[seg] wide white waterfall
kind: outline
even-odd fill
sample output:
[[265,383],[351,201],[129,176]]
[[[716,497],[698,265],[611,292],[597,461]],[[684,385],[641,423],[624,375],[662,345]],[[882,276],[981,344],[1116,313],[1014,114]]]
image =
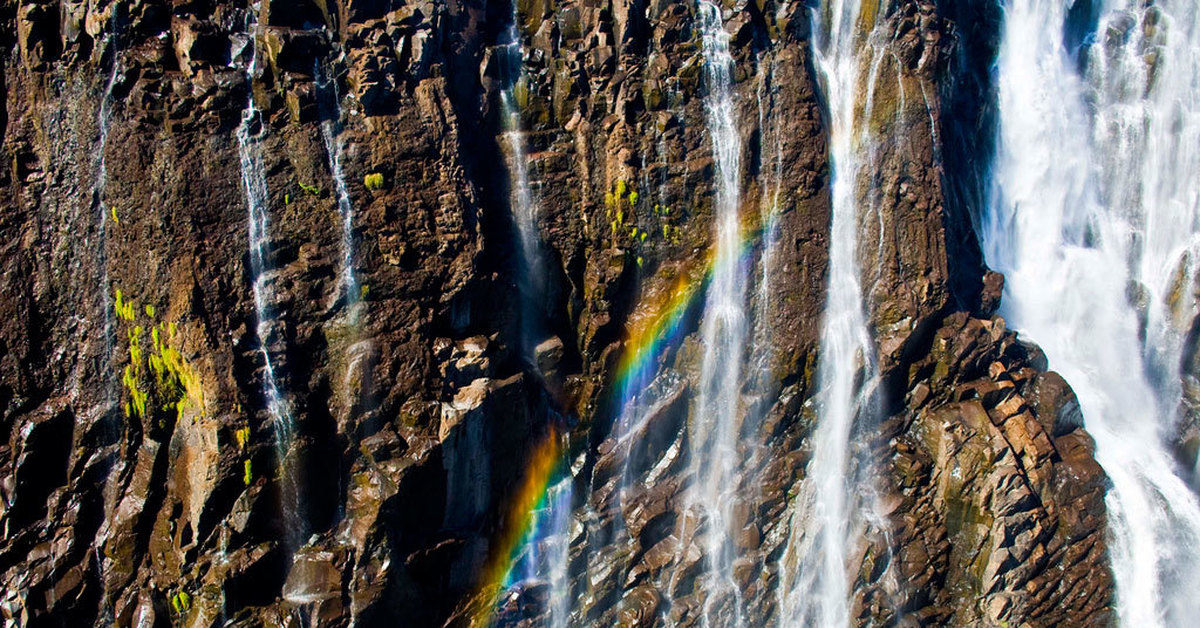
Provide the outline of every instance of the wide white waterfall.
[[829,275],[817,371],[816,422],[811,439],[812,454],[801,489],[791,505],[789,538],[781,564],[782,583],[779,588],[780,624],[799,626],[848,626],[851,581],[846,560],[863,531],[869,505],[869,464],[856,445],[854,436],[878,418],[873,395],[876,368],[874,344],[867,329],[857,253],[860,204],[858,180],[861,171],[872,164],[868,125],[873,97],[874,76],[882,50],[870,43],[871,29],[863,27],[860,0],[837,0],[814,12],[816,65],[828,104],[832,170],[832,204]]
[[264,129],[262,117],[254,101],[252,83],[258,71],[257,31],[258,27],[257,14],[252,9],[247,30],[248,36],[249,58],[245,67],[248,97],[236,135],[238,146],[241,177],[246,198],[249,254],[253,298],[257,320],[257,333],[263,364],[263,392],[269,414],[276,432],[276,443],[281,461],[286,457],[294,432],[293,420],[289,405],[279,389],[273,359],[269,349],[272,339],[273,316],[271,287],[267,276],[270,256],[270,243],[268,214],[270,201],[259,141]]
[[[739,218],[741,155],[742,146],[737,127],[733,90],[733,61],[729,48],[729,34],[725,31],[719,6],[703,0],[698,3],[698,19],[701,31],[707,89],[705,107],[715,167],[715,257],[701,325],[702,364],[689,426],[691,486],[685,496],[688,511],[697,515],[702,523],[706,574],[702,581],[707,593],[703,619],[706,625],[742,625],[741,592],[733,577],[732,517],[738,490],[740,393],[747,332],[746,297],[747,271],[742,262],[742,236]],[[733,608],[716,615],[715,605],[732,601]]]
[[1200,598],[1193,590],[1200,573],[1200,507],[1170,449],[1180,398],[1179,355],[1186,326],[1195,312],[1192,281],[1198,226],[1197,204],[1200,187],[1200,52],[1197,23],[1200,12],[1192,0],[1110,0],[1104,4],[1091,48],[1077,52],[1063,35],[1069,2],[1062,0],[1009,0],[999,65],[1000,143],[995,170],[995,199],[980,229],[987,262],[1008,278],[1002,312],[1013,326],[1044,349],[1051,367],[1064,376],[1079,397],[1086,428],[1096,441],[1097,458],[1112,482],[1107,495],[1110,552],[1117,585],[1117,610],[1122,623],[1129,626],[1192,625],[1200,615]]
[[1200,11],[1193,2],[1161,2],[1152,7],[1141,7],[1142,3],[1112,0],[1097,29],[1103,36],[1087,66],[1088,98],[1094,103],[1093,142],[1101,204],[1124,217],[1130,230],[1130,277],[1135,283],[1146,338],[1144,347],[1151,383],[1168,411],[1173,410],[1181,395],[1180,360],[1188,325],[1196,312],[1196,258],[1200,244],[1200,124]]

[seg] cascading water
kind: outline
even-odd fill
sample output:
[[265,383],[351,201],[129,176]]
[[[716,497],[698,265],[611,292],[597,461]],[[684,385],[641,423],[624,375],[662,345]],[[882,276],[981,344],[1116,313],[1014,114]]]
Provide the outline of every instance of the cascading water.
[[359,284],[355,269],[357,265],[354,232],[354,209],[342,165],[344,142],[342,135],[342,109],[336,74],[326,71],[318,60],[314,70],[318,90],[324,94],[320,99],[322,118],[320,127],[341,220],[341,263],[339,300],[342,310],[341,324],[350,330],[347,336],[350,343],[345,349],[346,361],[343,377],[346,411],[351,413],[357,404],[369,392],[361,389],[371,350],[372,340],[362,337],[361,320],[363,313],[363,287]]
[[112,94],[119,74],[119,49],[117,45],[117,30],[113,27],[112,66],[105,86],[97,116],[97,125],[99,129],[96,174],[92,197],[96,216],[99,240],[97,265],[100,270],[99,292],[104,323],[102,353],[98,367],[108,380],[104,389],[104,407],[106,412],[117,407],[117,372],[110,365],[116,342],[113,310],[107,260],[107,235],[109,211],[105,198],[105,188],[107,184],[107,169],[106,152],[111,122],[113,102]]
[[[510,163],[511,206],[520,246],[521,350],[531,365],[536,368],[535,344],[544,332],[544,302],[547,285],[538,222],[538,205],[529,180],[528,161],[520,107],[515,94],[523,74],[524,58],[516,3],[514,1],[512,18],[500,46],[503,53],[503,88],[500,94],[504,127],[503,136],[508,148]],[[530,514],[532,523],[519,558],[512,571],[513,585],[538,585],[544,588],[547,603],[543,615],[549,628],[565,628],[571,609],[569,594],[568,567],[569,531],[574,495],[574,476],[569,470],[548,489],[541,508]]]
[[[1110,553],[1117,584],[1117,610],[1122,623],[1133,626],[1188,625],[1200,612],[1200,600],[1192,589],[1200,573],[1200,506],[1167,447],[1179,402],[1180,331],[1170,310],[1180,267],[1188,274],[1197,240],[1197,171],[1200,158],[1200,93],[1198,8],[1189,0],[1167,0],[1151,4],[1135,0],[1111,0],[1104,5],[1095,40],[1080,64],[1064,37],[1068,9],[1062,1],[1010,0],[998,70],[1001,128],[993,204],[980,229],[988,264],[1007,275],[1003,312],[1014,326],[1043,348],[1051,366],[1064,376],[1078,396],[1087,430],[1095,438],[1098,460],[1112,481],[1107,496]],[[1146,307],[1145,332],[1137,308]],[[1184,304],[1189,318],[1195,306]]]
[[873,392],[876,375],[875,348],[867,328],[857,255],[859,216],[858,180],[861,170],[872,162],[868,128],[879,49],[870,43],[870,24],[862,24],[861,3],[856,0],[837,0],[814,15],[814,47],[817,66],[828,103],[832,170],[832,205],[829,276],[817,372],[817,420],[811,439],[812,455],[801,490],[791,505],[790,535],[781,564],[782,581],[779,590],[780,622],[784,625],[848,626],[851,578],[846,563],[869,510],[869,462],[855,443],[877,414]]
[[569,473],[548,488],[542,506],[530,515],[533,521],[522,550],[512,569],[510,586],[539,587],[544,589],[545,603],[542,616],[547,628],[566,628],[572,607],[569,593],[569,528],[572,514],[573,478]]
[[732,83],[733,61],[719,6],[700,0],[697,6],[707,80],[705,106],[716,171],[715,217],[716,221],[715,258],[701,325],[701,342],[704,350],[689,431],[691,487],[685,493],[686,510],[696,515],[704,530],[705,590],[704,624],[714,623],[718,604],[733,602],[733,608],[719,620],[728,626],[743,624],[741,593],[733,578],[732,517],[738,490],[736,472],[740,458],[738,444],[741,379],[747,333],[746,298],[747,272],[742,262],[739,211],[740,195],[741,143],[736,124]]
[[774,119],[766,113],[775,89],[771,83],[773,59],[759,59],[760,83],[757,91],[758,121],[760,136],[761,169],[767,174],[766,180],[761,181],[760,216],[762,227],[762,249],[757,290],[757,304],[754,317],[755,327],[753,346],[757,352],[754,357],[755,375],[759,377],[767,377],[770,373],[769,359],[774,342],[771,337],[773,330],[769,317],[771,304],[775,296],[771,276],[779,239],[780,193],[783,185],[782,158],[783,141]]
[[522,125],[520,105],[516,94],[522,79],[524,60],[516,3],[514,1],[512,19],[501,45],[504,54],[502,66],[504,88],[500,93],[504,128],[503,136],[509,152],[511,197],[514,220],[520,243],[522,284],[523,322],[527,345],[533,340],[529,337],[540,323],[541,309],[535,305],[543,296],[545,286],[538,220],[538,208],[534,193],[530,185],[525,135]]
[[[98,136],[95,175],[91,198],[98,238],[96,261],[99,274],[98,289],[101,313],[104,323],[102,342],[96,368],[106,379],[103,391],[102,413],[107,416],[117,415],[119,387],[116,371],[111,365],[116,343],[116,334],[107,259],[107,236],[109,212],[105,199],[105,189],[107,185],[107,167],[106,154],[111,123],[113,102],[112,94],[119,75],[120,53],[116,15],[114,15],[111,36],[111,68],[106,81],[97,115]],[[105,520],[94,544],[95,565],[103,565],[102,547],[107,543],[111,523],[108,514],[114,511],[119,496],[117,479],[121,470],[115,468],[107,475],[103,493]],[[113,610],[107,594],[104,598],[102,615],[107,619],[112,618]],[[115,441],[119,436],[119,427],[114,420],[107,436]],[[77,369],[74,384],[76,395],[81,381]],[[117,464],[124,464],[118,455]]]
[[1132,230],[1130,274],[1140,294],[1145,339],[1143,348],[1151,380],[1165,411],[1171,411],[1182,396],[1179,370],[1187,328],[1196,312],[1196,258],[1200,250],[1200,179],[1193,175],[1200,170],[1200,11],[1194,3],[1162,2],[1152,6],[1113,0],[1098,28],[1109,34],[1088,59],[1087,77],[1095,106],[1093,137],[1098,170],[1106,175],[1097,180],[1102,205],[1121,212]]
[[354,211],[341,163],[344,143],[341,138],[341,109],[336,77],[326,76],[318,69],[318,87],[330,92],[333,109],[325,116],[320,125],[323,140],[334,185],[334,189],[341,221],[342,268],[340,273],[343,304],[349,314],[349,321],[351,325],[357,324],[360,314],[361,290],[355,274]]
[[[260,137],[264,130],[260,113],[254,101],[252,85],[258,69],[257,30],[257,11],[252,7],[249,11],[248,36],[249,58],[246,64],[247,104],[236,132],[241,175],[246,201],[248,217],[248,244],[253,298],[257,320],[257,333],[263,364],[263,393],[275,433],[278,458],[285,471],[280,473],[291,486],[283,491],[285,500],[294,499],[295,503],[284,503],[284,510],[290,516],[299,517],[299,488],[293,473],[286,462],[294,434],[294,426],[290,406],[279,389],[274,363],[270,350],[274,319],[271,306],[272,296],[268,277],[270,252],[269,223],[268,219],[269,195],[262,159]],[[298,523],[293,521],[290,526],[293,534]]]
[[[94,253],[94,257],[87,262],[86,268],[94,269],[95,277],[85,272],[72,273],[72,289],[83,294],[94,295],[99,301],[96,306],[103,323],[102,336],[80,340],[87,348],[96,375],[105,379],[101,404],[101,414],[108,415],[120,406],[117,399],[119,384],[116,370],[111,364],[116,342],[116,332],[112,299],[112,287],[109,280],[107,246],[109,223],[113,216],[106,200],[106,189],[108,180],[107,161],[107,149],[113,109],[113,92],[120,74],[120,55],[118,22],[121,14],[117,11],[112,14],[108,53],[111,65],[101,93],[96,117],[97,137],[91,192],[79,209],[86,207],[95,229],[87,229],[82,249]],[[73,370],[71,384],[71,396],[78,395],[84,384],[87,370],[82,359]],[[75,280],[84,278],[95,283],[82,291]]]

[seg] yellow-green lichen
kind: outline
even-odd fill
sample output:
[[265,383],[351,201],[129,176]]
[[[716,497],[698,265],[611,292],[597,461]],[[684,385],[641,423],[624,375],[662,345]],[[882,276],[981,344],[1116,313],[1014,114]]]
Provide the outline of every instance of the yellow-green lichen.
[[150,347],[144,347],[146,331],[143,325],[136,323],[138,309],[132,300],[126,300],[125,296],[119,289],[115,291],[114,308],[119,319],[127,324],[126,335],[129,359],[122,372],[122,383],[128,397],[123,405],[126,415],[132,418],[157,417],[159,427],[165,426],[172,411],[177,419],[187,407],[204,409],[204,393],[199,376],[177,347],[180,341],[177,337],[177,326],[174,322],[164,325],[153,320],[157,310],[151,305],[144,306],[143,311],[150,327]]

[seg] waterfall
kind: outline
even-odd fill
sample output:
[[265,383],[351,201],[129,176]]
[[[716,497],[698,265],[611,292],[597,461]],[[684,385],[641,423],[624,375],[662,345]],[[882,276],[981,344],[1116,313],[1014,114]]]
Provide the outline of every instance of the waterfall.
[[517,90],[521,89],[524,61],[516,2],[514,2],[512,18],[500,47],[503,52],[501,67],[504,87],[500,94],[504,129],[503,136],[508,149],[510,166],[511,206],[520,246],[522,309],[525,350],[530,351],[540,330],[543,309],[537,305],[545,298],[546,285],[538,224],[538,206],[530,184],[528,169],[528,158]]
[[355,270],[357,266],[354,236],[354,209],[342,166],[342,157],[344,150],[341,97],[338,91],[338,81],[334,73],[327,73],[319,60],[313,68],[319,95],[318,101],[322,119],[320,126],[341,223],[341,263],[339,299],[343,312],[342,322],[349,330],[342,384],[347,415],[353,413],[357,402],[370,393],[360,387],[368,376],[366,372],[372,340],[362,337],[361,320],[364,308],[362,303],[364,288],[359,284]]
[[738,491],[737,470],[739,458],[738,444],[741,379],[747,332],[745,305],[747,276],[741,257],[741,230],[739,220],[741,150],[732,91],[734,62],[729,50],[729,35],[725,32],[720,8],[706,0],[700,0],[697,5],[707,84],[705,106],[716,171],[715,218],[715,258],[701,325],[702,362],[695,403],[691,413],[689,437],[691,452],[688,474],[693,485],[685,493],[686,510],[696,514],[704,527],[705,583],[704,625],[712,625],[715,606],[733,595],[733,614],[720,619],[725,625],[743,624],[741,593],[733,578],[732,517]]
[[[106,153],[111,123],[113,101],[112,94],[119,75],[119,44],[117,24],[118,15],[114,12],[111,36],[111,67],[105,84],[97,114],[98,139],[94,181],[90,200],[98,235],[95,260],[99,276],[96,288],[99,294],[101,314],[104,326],[101,352],[97,360],[97,371],[104,378],[102,416],[114,418],[104,430],[110,443],[120,439],[119,388],[117,370],[111,365],[117,342],[107,256],[107,236],[109,211],[105,198],[107,183],[107,168]],[[115,509],[119,499],[119,482],[114,482],[119,476],[125,461],[121,456],[116,456],[114,467],[105,478],[102,490],[104,521],[94,541],[95,563],[98,567],[104,564],[101,549],[108,541],[111,523],[110,515]],[[104,592],[101,617],[112,617],[114,612],[106,591]],[[82,381],[77,367],[73,375],[72,396],[77,395]]]
[[[520,349],[532,367],[540,372],[535,346],[545,334],[544,324],[546,292],[548,287],[538,224],[538,204],[530,183],[521,109],[516,93],[523,75],[524,60],[517,3],[513,2],[510,22],[500,43],[503,88],[500,93],[503,121],[503,137],[508,149],[510,164],[511,207],[519,241],[519,279],[521,330]],[[574,471],[568,470],[556,482],[547,488],[540,507],[529,515],[531,520],[521,554],[513,568],[508,587],[536,585],[544,588],[547,601],[543,614],[544,625],[550,628],[566,628],[571,609],[568,570],[569,531],[574,495]]]
[[825,6],[823,20],[814,11],[814,45],[816,64],[828,104],[832,170],[832,204],[829,275],[817,370],[816,422],[811,438],[812,454],[801,490],[790,506],[789,537],[780,569],[783,576],[779,590],[781,622],[786,625],[848,626],[851,577],[846,562],[867,515],[867,479],[869,463],[855,445],[867,426],[877,419],[873,390],[877,374],[873,341],[868,331],[857,256],[859,211],[858,182],[860,173],[872,163],[868,125],[880,50],[869,42],[871,24],[860,24],[861,3],[856,0],[839,0]]
[[[1080,62],[1063,37],[1068,14],[1062,1],[1010,0],[998,68],[1001,124],[993,204],[980,227],[987,263],[1007,276],[1003,313],[1015,327],[1043,348],[1051,366],[1064,376],[1079,397],[1086,428],[1096,442],[1096,457],[1112,481],[1107,496],[1110,553],[1117,586],[1117,610],[1122,623],[1133,626],[1188,625],[1200,612],[1200,600],[1192,589],[1200,573],[1200,508],[1169,448],[1179,401],[1180,333],[1169,311],[1173,290],[1191,293],[1192,286],[1172,287],[1176,273],[1189,274],[1197,238],[1197,170],[1200,146],[1197,7],[1189,0],[1165,0],[1146,7],[1140,0],[1111,0],[1104,5],[1095,41]],[[1185,307],[1189,318],[1195,311],[1189,295]]]
[[1186,334],[1196,311],[1196,257],[1200,249],[1200,182],[1195,175],[1200,169],[1200,9],[1187,2],[1160,2],[1154,7],[1113,0],[1098,27],[1111,35],[1089,58],[1087,77],[1096,112],[1093,127],[1097,171],[1105,174],[1097,180],[1101,204],[1122,214],[1130,230],[1130,276],[1138,293],[1147,369],[1164,411],[1171,412],[1183,395],[1179,370]]
[[530,515],[533,521],[522,550],[513,568],[508,588],[521,587],[544,587],[546,602],[542,615],[543,625],[549,628],[566,628],[572,606],[569,594],[569,528],[572,514],[573,478],[569,472],[547,489],[540,508]]
[[[255,105],[252,86],[258,67],[257,32],[257,13],[251,8],[248,28],[250,56],[246,65],[247,104],[236,132],[241,178],[246,199],[248,218],[248,244],[253,298],[257,322],[256,326],[263,366],[262,390],[276,435],[276,447],[281,466],[288,468],[286,461],[295,430],[289,404],[279,389],[274,362],[269,348],[272,341],[272,328],[275,321],[271,305],[273,294],[267,275],[269,271],[270,245],[268,213],[269,196],[259,141],[264,129],[260,112]],[[283,491],[286,499],[299,500],[299,486],[293,486]],[[295,485],[296,480],[292,471],[286,471],[287,481]],[[299,516],[294,506],[289,516]],[[284,504],[285,511],[296,504]]]
[[344,144],[341,137],[341,107],[336,77],[324,76],[318,64],[317,79],[318,87],[329,91],[332,97],[333,109],[324,116],[320,126],[341,220],[341,235],[342,257],[341,281],[343,304],[349,315],[349,322],[352,326],[357,324],[360,316],[361,290],[355,274],[355,250],[353,230],[353,207],[341,163]]
[[754,315],[755,327],[753,346],[756,352],[754,356],[755,376],[765,380],[770,378],[770,359],[774,343],[772,337],[773,329],[769,321],[770,309],[776,288],[771,281],[771,271],[774,265],[779,239],[780,194],[783,186],[783,141],[773,116],[768,116],[767,110],[768,102],[773,100],[776,88],[770,84],[773,60],[765,56],[759,60],[759,85],[756,95],[758,115],[760,164],[766,179],[760,181],[760,217],[762,228],[762,247],[757,292],[757,303]]
[[[119,385],[116,371],[111,364],[116,342],[116,333],[111,288],[108,271],[107,242],[109,215],[110,210],[105,199],[108,175],[106,154],[112,117],[113,101],[112,95],[119,75],[119,60],[120,50],[116,23],[118,16],[114,13],[111,35],[111,66],[100,99],[96,120],[98,135],[94,171],[95,175],[89,199],[98,240],[94,262],[98,275],[96,288],[100,302],[99,307],[103,322],[102,344],[96,365],[97,373],[105,378],[103,412],[107,414],[119,406],[117,399]],[[83,384],[77,367],[72,378],[73,395],[78,393],[79,386]]]

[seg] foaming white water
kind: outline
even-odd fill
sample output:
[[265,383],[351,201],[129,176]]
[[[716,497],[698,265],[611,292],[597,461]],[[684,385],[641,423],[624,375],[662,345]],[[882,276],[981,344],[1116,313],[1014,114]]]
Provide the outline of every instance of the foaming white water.
[[[741,380],[747,333],[746,298],[747,273],[741,259],[741,229],[739,223],[741,140],[737,130],[732,89],[733,60],[729,50],[729,35],[724,29],[720,7],[703,0],[697,6],[703,47],[707,90],[705,106],[716,171],[715,218],[715,259],[701,326],[701,342],[704,349],[695,403],[691,413],[689,440],[691,448],[689,474],[692,483],[685,496],[687,509],[702,521],[705,573],[700,585],[706,590],[703,624],[738,625],[744,624],[740,591],[733,578],[732,516],[737,494],[738,441]],[[728,601],[732,595],[733,610],[715,619],[715,605]]]
[[520,115],[512,94],[506,91],[502,97],[506,111],[507,129],[503,134],[511,155],[512,167],[512,192],[514,215],[521,247],[522,261],[525,266],[526,280],[530,282],[530,291],[541,284],[541,266],[539,237],[537,223],[537,207],[530,186],[528,171],[528,162],[523,131],[520,126]]
[[547,603],[542,619],[546,628],[566,628],[571,610],[571,601],[568,595],[569,589],[568,567],[569,563],[569,527],[571,522],[573,491],[573,478],[569,472],[563,478],[547,489],[544,506],[532,514],[534,521],[528,535],[529,539],[513,568],[514,584],[545,586]]
[[[833,178],[829,276],[817,373],[817,417],[811,440],[812,455],[801,490],[791,505],[789,538],[782,560],[779,594],[780,624],[795,626],[844,626],[849,624],[850,577],[846,560],[868,517],[866,500],[869,465],[851,441],[868,420],[876,419],[873,391],[877,374],[874,345],[867,329],[857,256],[859,213],[857,183],[861,169],[871,164],[870,138],[865,120],[869,119],[875,70],[880,51],[868,41],[871,33],[860,25],[861,3],[856,0],[833,1],[822,13],[814,12],[816,61],[828,105]],[[865,79],[868,93],[861,90]]]
[[276,443],[281,461],[286,457],[294,432],[291,409],[279,389],[273,360],[270,353],[271,328],[274,322],[271,306],[272,295],[267,276],[270,245],[268,212],[269,206],[269,194],[262,161],[262,153],[259,141],[263,128],[261,113],[255,105],[251,85],[258,70],[258,53],[257,46],[258,16],[256,10],[251,9],[247,31],[249,38],[250,56],[245,68],[249,94],[241,122],[236,132],[241,176],[248,213],[248,243],[253,297],[257,319],[257,334],[264,366],[263,391],[268,411],[276,432]]
[[[1117,610],[1122,623],[1133,626],[1188,625],[1200,614],[1200,599],[1192,589],[1200,574],[1200,504],[1180,475],[1166,442],[1179,401],[1179,333],[1168,314],[1170,280],[1195,243],[1198,133],[1194,110],[1198,102],[1196,6],[1189,1],[1167,1],[1150,10],[1133,0],[1109,1],[1082,77],[1062,35],[1067,3],[1057,0],[1010,0],[999,66],[1001,129],[993,205],[981,229],[987,262],[1008,277],[1003,312],[1014,326],[1043,347],[1051,367],[1062,373],[1079,397],[1087,429],[1096,440],[1097,458],[1113,483],[1107,495],[1110,552],[1117,585]],[[1145,295],[1149,328],[1143,337],[1134,301]],[[1147,15],[1152,12],[1163,18],[1148,29]]]
[[1086,76],[1095,111],[1093,134],[1101,204],[1122,216],[1129,228],[1130,278],[1137,283],[1146,337],[1144,348],[1150,377],[1165,411],[1172,411],[1182,393],[1178,369],[1187,328],[1197,311],[1195,279],[1200,240],[1200,141],[1200,8],[1193,2],[1174,0],[1150,7],[1128,0],[1110,0],[1099,25],[1099,42],[1090,58]]

